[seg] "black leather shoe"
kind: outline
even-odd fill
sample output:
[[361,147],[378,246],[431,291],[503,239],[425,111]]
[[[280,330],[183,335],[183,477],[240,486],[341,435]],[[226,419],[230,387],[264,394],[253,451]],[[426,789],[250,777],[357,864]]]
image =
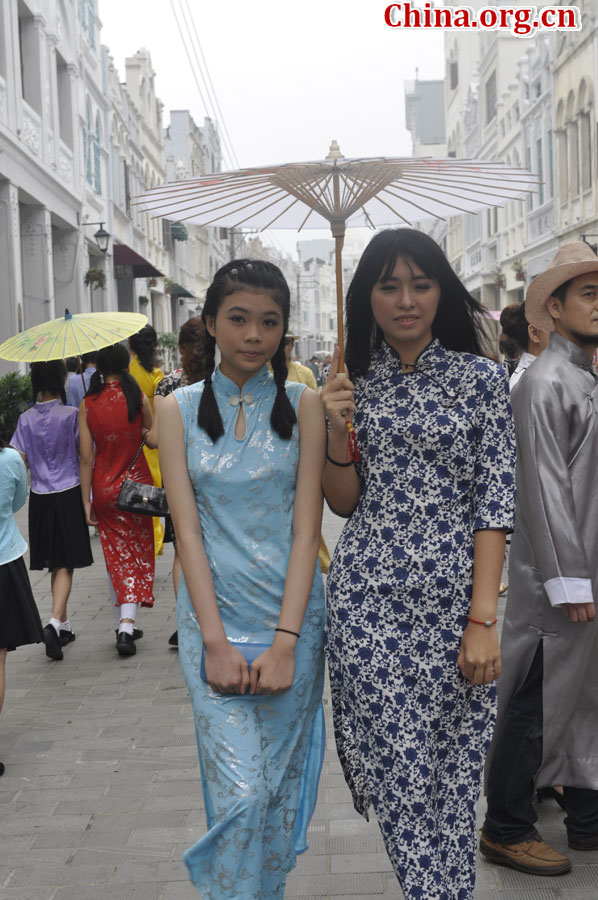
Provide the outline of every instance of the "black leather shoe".
[[[142,638],[143,638],[144,634],[143,630],[135,628],[134,629],[133,636],[133,640],[138,640]],[[115,629],[115,633],[118,637],[118,629]]]
[[177,629],[170,637],[168,641],[168,644],[173,647],[178,648],[178,631]]
[[122,656],[131,656],[136,654],[136,647],[133,635],[127,633],[123,631],[118,633],[117,637],[116,646],[117,652]]
[[5,768],[4,764],[0,762],[0,776],[2,776],[4,774]]
[[63,647],[74,641],[77,638],[74,632],[61,629],[60,634],[60,643]]
[[44,629],[44,641],[46,648],[46,656],[51,659],[58,660],[63,660],[63,654],[60,639],[55,629],[52,625],[48,624]]
[[586,836],[574,835],[568,835],[568,844],[571,849],[582,851],[594,851],[598,850],[598,833]]

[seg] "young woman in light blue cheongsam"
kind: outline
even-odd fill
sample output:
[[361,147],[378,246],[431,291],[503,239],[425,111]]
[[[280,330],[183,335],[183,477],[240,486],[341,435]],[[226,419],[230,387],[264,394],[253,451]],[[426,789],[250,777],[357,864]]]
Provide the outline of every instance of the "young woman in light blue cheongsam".
[[[322,580],[317,560],[322,510],[321,480],[325,450],[325,423],[320,396],[302,384],[286,383],[284,344],[290,309],[289,289],[278,267],[265,261],[238,260],[221,267],[208,289],[202,316],[207,328],[205,381],[178,389],[162,403],[159,415],[160,459],[183,571],[177,602],[180,657],[194,712],[209,831],[183,856],[203,900],[281,900],[296,854],[306,849],[306,831],[315,803],[325,744],[322,712],[324,603]],[[221,363],[214,369],[215,347],[220,351]]]

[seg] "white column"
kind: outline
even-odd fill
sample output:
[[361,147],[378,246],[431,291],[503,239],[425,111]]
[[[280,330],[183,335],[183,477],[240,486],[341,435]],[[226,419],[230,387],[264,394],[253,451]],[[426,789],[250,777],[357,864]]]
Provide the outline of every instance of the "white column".
[[[0,272],[4,273],[0,281],[0,334],[3,340],[16,334],[23,329],[22,285],[21,270],[20,233],[18,191],[14,184],[5,181],[0,183]],[[0,360],[0,373],[2,374],[15,369],[15,364]]]
[[21,250],[23,289],[24,323],[25,328],[55,318],[54,278],[53,273],[51,218],[50,213],[45,207],[21,207],[22,214],[21,227]]

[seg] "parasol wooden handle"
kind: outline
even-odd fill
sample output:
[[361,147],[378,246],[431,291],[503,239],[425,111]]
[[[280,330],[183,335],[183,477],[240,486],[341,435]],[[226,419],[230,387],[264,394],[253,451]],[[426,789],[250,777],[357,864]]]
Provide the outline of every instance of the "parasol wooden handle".
[[344,371],[344,317],[343,286],[342,253],[344,241],[344,222],[343,224],[343,233],[339,235],[335,235],[335,258],[336,280],[337,310],[337,342],[340,349],[339,366],[339,372]]

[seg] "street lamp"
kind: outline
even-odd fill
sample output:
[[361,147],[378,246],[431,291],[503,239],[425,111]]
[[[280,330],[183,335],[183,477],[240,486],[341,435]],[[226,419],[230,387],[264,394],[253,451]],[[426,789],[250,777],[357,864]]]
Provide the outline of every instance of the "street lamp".
[[104,222],[91,222],[83,221],[82,224],[86,226],[91,225],[100,225],[99,229],[94,234],[94,238],[99,249],[102,254],[106,254],[111,236],[104,228]]
[[100,228],[94,233],[94,237],[100,251],[105,254],[107,251],[110,238],[110,234],[105,230],[103,226],[103,222],[98,223],[87,223],[90,224],[99,224]]

